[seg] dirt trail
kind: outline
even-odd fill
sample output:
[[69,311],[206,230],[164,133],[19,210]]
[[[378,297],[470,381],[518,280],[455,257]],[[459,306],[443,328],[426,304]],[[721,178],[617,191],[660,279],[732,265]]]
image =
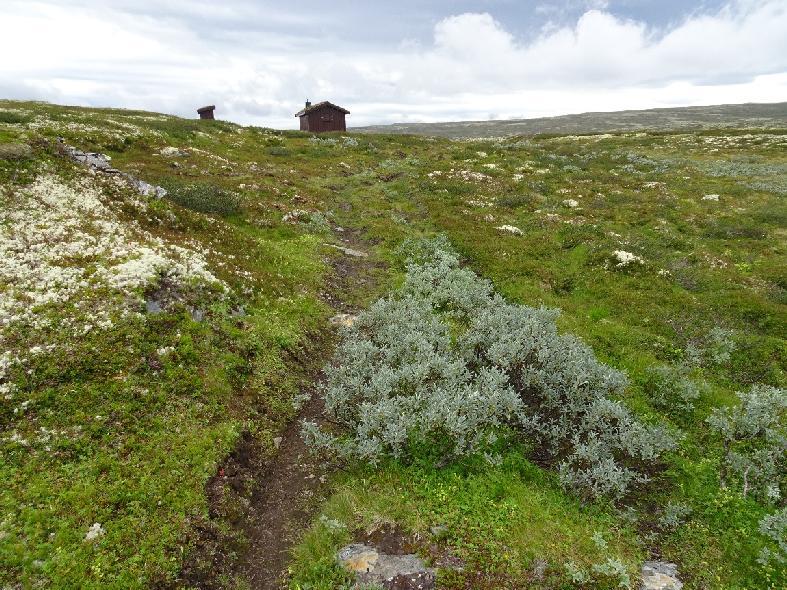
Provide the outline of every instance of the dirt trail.
[[279,453],[258,485],[252,498],[254,520],[245,526],[250,544],[246,556],[241,565],[242,572],[253,590],[277,590],[286,586],[286,567],[289,560],[289,551],[296,539],[297,535],[308,524],[313,497],[320,485],[327,468],[310,457],[300,435],[300,423],[302,419],[318,421],[322,411],[322,403],[317,395],[313,395],[296,420],[288,426],[281,443]]
[[[323,464],[310,455],[300,436],[300,423],[304,419],[321,423],[323,402],[315,391],[317,383],[313,383],[310,390],[311,398],[303,407],[297,419],[290,423],[282,435],[278,455],[256,478],[247,521],[242,525],[249,544],[240,565],[240,576],[246,579],[251,590],[277,590],[286,587],[286,570],[292,546],[309,522],[316,505],[315,495],[319,494],[330,466]],[[373,288],[375,263],[364,257],[342,255],[336,259],[328,291],[323,297],[338,313],[352,313],[357,311],[348,300],[353,291]],[[355,250],[368,251],[368,244],[363,244],[349,231],[342,234],[344,245]],[[323,377],[319,372],[315,377],[317,381]]]

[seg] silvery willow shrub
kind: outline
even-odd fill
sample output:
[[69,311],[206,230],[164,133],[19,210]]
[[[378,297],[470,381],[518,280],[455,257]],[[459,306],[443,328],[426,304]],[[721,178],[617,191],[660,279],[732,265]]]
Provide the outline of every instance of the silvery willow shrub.
[[450,243],[445,234],[440,234],[432,238],[406,238],[396,250],[396,256],[401,261],[403,269],[411,265],[421,265],[429,262],[433,262],[445,253],[452,251]]
[[694,407],[694,403],[701,395],[701,386],[688,375],[689,369],[685,364],[675,367],[667,365],[648,368],[644,389],[651,403],[658,408],[684,413],[690,412]]
[[511,422],[519,408],[519,400],[501,372],[489,369],[472,374],[457,355],[452,352],[449,328],[434,314],[428,301],[405,296],[380,300],[359,317],[338,348],[335,362],[326,370],[327,378],[323,391],[326,413],[348,430],[349,436],[335,437],[322,431],[313,423],[305,423],[303,431],[306,439],[316,446],[332,450],[343,456],[353,456],[375,463],[384,455],[399,457],[405,454],[413,441],[426,441],[435,444],[450,441],[450,452],[458,456],[477,452],[496,439],[496,433],[503,424]]
[[556,325],[557,311],[509,304],[494,296],[484,310],[475,313],[468,330],[460,339],[460,347],[469,366],[474,368],[493,367],[503,372],[517,391],[524,406],[520,426],[530,439],[535,441],[543,458],[558,463],[560,478],[564,485],[577,490],[587,497],[623,496],[631,484],[644,482],[647,478],[637,468],[653,461],[675,444],[663,429],[645,425],[637,421],[623,404],[607,396],[620,396],[628,382],[624,374],[599,362],[590,348],[573,336],[558,334]]
[[712,366],[722,364],[729,361],[732,353],[736,350],[737,346],[733,338],[735,334],[731,331],[720,327],[714,327],[702,338],[698,341],[692,341],[687,344],[685,352],[685,362],[690,366],[700,367],[701,366]]
[[737,392],[741,404],[735,407],[717,408],[707,420],[710,426],[720,434],[723,440],[725,452],[721,473],[721,486],[726,487],[735,479],[739,483],[744,497],[750,493],[767,502],[778,502],[787,490],[787,390],[755,383],[748,392]]
[[773,561],[782,564],[787,564],[787,508],[783,508],[773,513],[767,515],[760,521],[759,526],[760,532],[767,538],[767,545],[761,551],[758,560],[763,564],[767,564]]
[[558,466],[562,483],[588,497],[623,496],[631,484],[647,480],[641,469],[674,444],[662,429],[638,423],[624,405],[609,398],[621,394],[627,383],[624,374],[599,362],[587,346],[573,336],[558,334],[555,322],[559,311],[510,304],[494,293],[491,283],[460,267],[458,257],[442,242],[439,247],[421,246],[416,249],[423,263],[409,265],[405,282],[398,292],[373,304],[342,337],[322,390],[328,418],[343,427],[344,433],[330,434],[313,423],[304,423],[303,434],[313,446],[374,463],[386,455],[399,457],[412,453],[415,445],[425,442],[449,447],[453,456],[485,452],[500,434],[515,432],[535,443],[540,458]]

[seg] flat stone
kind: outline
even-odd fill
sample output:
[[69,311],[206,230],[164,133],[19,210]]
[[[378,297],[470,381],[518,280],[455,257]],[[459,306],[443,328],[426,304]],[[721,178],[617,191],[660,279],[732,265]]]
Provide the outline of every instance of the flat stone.
[[361,544],[351,544],[341,549],[336,557],[339,563],[349,570],[356,573],[368,573],[374,568],[379,558],[379,554],[374,548]]
[[168,157],[187,157],[190,153],[173,146],[168,146],[161,149],[159,153],[163,156]]
[[147,312],[153,314],[157,314],[163,312],[162,302],[156,299],[148,299],[145,303]]
[[369,257],[367,253],[350,248],[342,246],[331,244],[324,244],[334,248],[350,256],[359,257],[364,257],[362,258]]
[[381,586],[387,590],[429,590],[435,588],[436,570],[427,567],[423,559],[414,554],[394,555],[383,553],[373,547],[363,544],[352,544],[341,549],[337,555],[338,562],[349,570],[356,574],[356,588],[368,585],[376,585]]
[[641,574],[642,578],[641,590],[682,590],[683,584],[678,578],[678,572],[677,565],[669,562],[653,561],[647,561],[643,563]]
[[357,319],[357,315],[342,313],[337,314],[329,319],[329,323],[332,325],[337,326],[351,327]]

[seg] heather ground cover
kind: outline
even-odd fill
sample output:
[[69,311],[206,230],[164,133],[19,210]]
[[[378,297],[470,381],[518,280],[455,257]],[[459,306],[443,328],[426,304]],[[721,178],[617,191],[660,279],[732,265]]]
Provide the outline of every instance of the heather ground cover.
[[[608,134],[459,141],[389,135],[321,136],[184,120],[151,113],[0,102],[0,272],[1,470],[0,581],[8,587],[140,587],[175,585],[199,525],[233,536],[232,523],[209,513],[204,487],[245,432],[259,440],[263,460],[275,454],[274,438],[296,412],[293,406],[302,372],[295,359],[329,331],[330,306],[322,301],[330,261],[344,254],[325,245],[356,229],[372,244],[371,257],[386,264],[377,292],[351,292],[360,308],[403,283],[405,272],[402,244],[408,239],[444,235],[466,267],[485,279],[511,304],[560,308],[558,331],[580,337],[602,363],[627,374],[627,386],[615,396],[641,423],[663,427],[678,441],[647,473],[650,479],[622,497],[589,500],[562,485],[556,468],[543,461],[527,438],[501,444],[492,463],[475,456],[445,463],[429,444],[409,458],[382,459],[375,468],[353,460],[327,484],[330,498],[316,505],[314,524],[293,552],[293,588],[334,588],[345,582],[332,554],[358,530],[392,523],[430,539],[450,548],[468,564],[463,573],[442,574],[441,587],[560,587],[634,585],[641,559],[656,554],[678,563],[687,588],[781,588],[786,580],[769,517],[785,505],[783,463],[755,490],[730,466],[724,489],[719,482],[727,461],[724,435],[706,419],[756,385],[786,387],[785,255],[787,132],[778,129]],[[56,137],[79,148],[107,153],[115,166],[171,191],[162,201],[140,196],[120,180],[93,175],[57,154]],[[766,448],[756,439],[733,447]],[[784,432],[783,414],[770,430]]]

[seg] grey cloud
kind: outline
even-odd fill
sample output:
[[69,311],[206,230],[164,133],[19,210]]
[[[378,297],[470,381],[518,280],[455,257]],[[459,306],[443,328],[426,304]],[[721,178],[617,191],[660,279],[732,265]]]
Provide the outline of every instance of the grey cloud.
[[[217,103],[219,117],[294,128],[293,114],[305,98],[334,100],[351,108],[353,124],[402,120],[432,120],[542,114],[548,108],[576,111],[614,95],[609,105],[638,107],[651,95],[650,107],[679,98],[687,102],[710,96],[706,87],[717,87],[717,102],[736,102],[735,96],[771,98],[779,92],[780,77],[761,82],[762,75],[787,73],[787,4],[783,1],[738,0],[723,8],[715,1],[685,13],[685,3],[624,0],[606,2],[566,1],[557,10],[536,12],[536,4],[494,0],[485,2],[359,3],[336,0],[326,14],[324,3],[311,0],[286,4],[245,0],[152,2],[148,0],[110,0],[97,6],[86,0],[50,0],[34,4],[12,0],[7,13],[15,33],[0,40],[0,51],[16,53],[9,44],[38,34],[44,45],[20,56],[0,78],[0,92],[8,96],[160,110],[188,116],[202,103]],[[661,5],[673,20],[645,18]]]

